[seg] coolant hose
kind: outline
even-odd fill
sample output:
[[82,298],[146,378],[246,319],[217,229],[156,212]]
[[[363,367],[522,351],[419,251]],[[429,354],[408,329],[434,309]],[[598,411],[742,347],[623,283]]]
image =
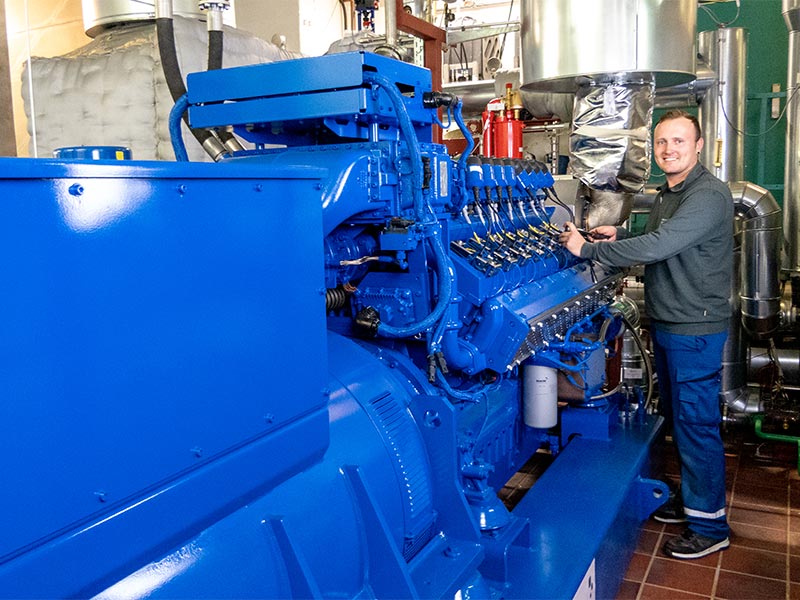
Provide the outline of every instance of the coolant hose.
[[471,132],[464,122],[462,112],[463,102],[461,98],[458,98],[453,110],[454,119],[466,141],[466,147],[462,152],[457,164],[458,173],[461,184],[463,202],[461,206],[455,207],[458,211],[466,203],[469,196],[466,184],[466,176],[467,160],[471,154],[474,148],[474,141]]
[[403,327],[394,327],[381,322],[376,330],[379,336],[394,338],[402,338],[414,336],[432,327],[444,314],[452,299],[453,289],[453,282],[455,275],[454,267],[446,253],[441,240],[441,230],[437,230],[429,237],[436,258],[438,285],[438,301],[432,312],[420,322]]
[[422,192],[423,171],[421,147],[415,133],[412,121],[409,116],[401,94],[394,83],[387,78],[372,72],[364,72],[364,81],[380,86],[386,92],[395,110],[399,123],[401,132],[407,144],[412,168],[412,193],[415,217],[419,223],[423,223],[425,214],[423,205]]
[[174,153],[177,161],[182,162],[186,162],[189,160],[185,145],[183,141],[181,127],[182,119],[189,105],[187,94],[183,94],[176,102],[170,112],[169,117],[169,127],[170,137]]

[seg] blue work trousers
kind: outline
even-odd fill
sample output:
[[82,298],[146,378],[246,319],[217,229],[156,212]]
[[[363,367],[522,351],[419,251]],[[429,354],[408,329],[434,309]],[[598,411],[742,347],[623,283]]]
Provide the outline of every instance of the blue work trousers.
[[726,518],[725,457],[720,432],[721,417],[719,399],[722,352],[728,332],[705,335],[682,335],[664,332],[656,324],[651,331],[662,406],[661,412],[672,431],[673,439],[677,448],[681,465],[681,493],[690,530],[715,539],[728,537],[729,529]]

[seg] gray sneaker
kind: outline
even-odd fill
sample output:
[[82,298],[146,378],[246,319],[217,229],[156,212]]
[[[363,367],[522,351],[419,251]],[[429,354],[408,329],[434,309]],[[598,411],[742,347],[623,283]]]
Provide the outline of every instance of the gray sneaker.
[[727,548],[730,544],[729,538],[720,539],[716,539],[701,535],[687,528],[680,535],[670,539],[663,545],[663,552],[668,556],[681,559],[694,559],[702,557]]
[[687,520],[679,493],[671,490],[670,491],[668,500],[651,515],[653,519],[659,522],[672,524],[675,523],[685,523]]

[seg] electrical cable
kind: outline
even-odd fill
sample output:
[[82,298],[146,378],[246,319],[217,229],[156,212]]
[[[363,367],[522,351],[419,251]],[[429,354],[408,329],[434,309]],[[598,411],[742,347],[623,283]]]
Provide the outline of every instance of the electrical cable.
[[787,98],[785,105],[775,122],[768,128],[762,132],[754,133],[748,133],[737,128],[730,120],[725,109],[724,103],[719,103],[724,117],[729,126],[736,132],[747,137],[762,137],[774,129],[780,122],[783,118],[791,102],[794,101],[795,97],[800,89],[800,86],[795,86],[793,91]]
[[705,11],[709,16],[714,23],[720,28],[724,28],[729,26],[733,24],[739,18],[740,12],[740,0],[736,0],[736,13],[733,19],[726,23],[719,20],[717,18],[711,10],[706,6],[700,3],[699,7]]
[[[503,54],[506,41],[507,33],[509,32],[504,32],[499,55],[498,60],[502,61]],[[514,0],[511,0],[507,22],[510,23],[514,5]]]
[[654,382],[654,377],[653,368],[647,351],[640,337],[633,326],[625,315],[621,313],[621,318],[630,332],[641,354],[645,368],[648,384],[647,394],[645,400],[645,412],[649,411],[653,400]]

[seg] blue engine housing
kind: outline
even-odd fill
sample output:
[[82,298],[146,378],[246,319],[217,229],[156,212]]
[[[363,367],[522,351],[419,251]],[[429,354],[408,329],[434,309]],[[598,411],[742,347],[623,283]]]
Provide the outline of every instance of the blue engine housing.
[[[648,455],[661,421],[645,412],[641,391],[615,392],[604,367],[622,326],[613,304],[621,273],[571,257],[558,243],[551,209],[543,204],[554,182],[538,163],[453,160],[430,137],[438,106],[458,111],[457,100],[432,92],[428,71],[379,56],[353,53],[190,75],[189,112],[193,127],[229,128],[258,146],[216,164],[0,159],[2,287],[0,450],[7,461],[0,505],[0,597],[251,598],[513,598],[569,597],[588,584],[601,596],[613,596],[636,541],[639,523],[666,498],[664,484],[647,479]],[[539,429],[525,425],[523,371],[529,364],[556,369],[572,396],[560,406],[557,426]],[[512,509],[497,494],[537,450],[556,459],[530,492]]]

